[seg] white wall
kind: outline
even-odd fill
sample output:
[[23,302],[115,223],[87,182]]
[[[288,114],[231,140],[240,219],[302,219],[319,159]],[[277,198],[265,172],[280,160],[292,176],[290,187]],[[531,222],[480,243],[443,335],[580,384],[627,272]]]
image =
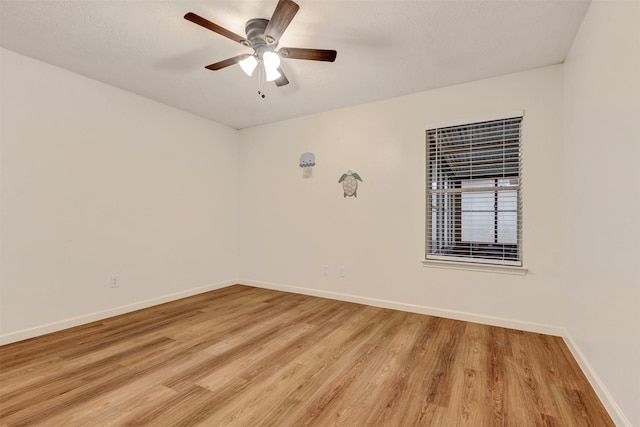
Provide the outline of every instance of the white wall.
[[[240,248],[242,281],[270,287],[354,300],[533,330],[558,333],[563,320],[561,294],[565,279],[565,203],[562,188],[564,176],[562,66],[544,68],[286,121],[241,131],[241,169]],[[436,125],[455,120],[472,120],[494,114],[523,110],[524,192],[524,263],[530,274],[521,276],[422,267],[425,241],[425,130],[429,124]],[[363,178],[356,198],[344,198],[338,178],[350,168]],[[312,179],[304,180],[298,164],[299,156],[306,151],[314,152],[317,160]],[[346,268],[346,277],[338,277],[337,270],[341,264]],[[321,267],[330,265],[330,276],[323,276]]]
[[[1,53],[2,234],[0,330],[2,342],[9,342],[226,284],[237,275],[237,168],[238,160],[237,131],[3,49]],[[118,274],[122,285],[116,289],[109,288],[111,274]]]
[[629,425],[640,425],[640,114],[640,3],[636,1],[610,2],[595,1],[591,4],[565,65],[566,165],[568,196],[568,279],[565,324],[576,346],[590,363],[587,367],[592,377],[603,385],[620,407],[614,409],[625,414]]

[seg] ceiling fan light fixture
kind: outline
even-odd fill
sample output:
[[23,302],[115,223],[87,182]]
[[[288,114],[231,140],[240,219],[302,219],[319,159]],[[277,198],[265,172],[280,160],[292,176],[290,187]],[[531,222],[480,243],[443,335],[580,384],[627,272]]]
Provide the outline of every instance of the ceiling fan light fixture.
[[280,64],[280,58],[278,54],[272,51],[267,51],[263,53],[263,58],[264,66],[266,71],[275,71],[279,68]]
[[[219,70],[239,63],[243,71],[250,76],[258,69],[258,78],[261,89],[264,81],[275,81],[275,85],[279,87],[288,85],[289,81],[280,66],[281,58],[301,60],[334,62],[337,52],[333,50],[300,48],[282,48],[276,52],[281,37],[300,8],[294,0],[278,0],[276,7],[270,19],[260,18],[249,19],[245,25],[246,37],[241,36],[219,25],[191,12],[184,15],[185,19],[235,42],[253,49],[253,54],[245,53],[208,65],[204,68],[214,71]],[[262,88],[259,92],[264,96]]]
[[256,57],[252,55],[238,62],[244,72],[249,76],[251,76],[258,64]]
[[265,65],[265,79],[268,83],[269,82],[279,79],[281,76],[281,74],[276,67],[276,69],[271,69],[267,67],[266,68],[266,63]]

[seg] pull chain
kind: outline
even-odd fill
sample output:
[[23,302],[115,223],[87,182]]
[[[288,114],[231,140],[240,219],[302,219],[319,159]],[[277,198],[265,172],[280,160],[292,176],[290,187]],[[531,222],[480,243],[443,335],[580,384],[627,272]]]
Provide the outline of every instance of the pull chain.
[[265,84],[264,85],[265,79],[264,71],[263,67],[258,67],[258,94],[263,100],[266,96],[264,88]]

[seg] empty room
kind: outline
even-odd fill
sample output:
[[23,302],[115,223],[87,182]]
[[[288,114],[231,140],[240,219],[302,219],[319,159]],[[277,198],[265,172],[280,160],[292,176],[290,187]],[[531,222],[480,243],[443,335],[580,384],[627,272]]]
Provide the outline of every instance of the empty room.
[[137,1],[133,0],[0,0],[0,426],[640,426],[640,0],[348,0]]

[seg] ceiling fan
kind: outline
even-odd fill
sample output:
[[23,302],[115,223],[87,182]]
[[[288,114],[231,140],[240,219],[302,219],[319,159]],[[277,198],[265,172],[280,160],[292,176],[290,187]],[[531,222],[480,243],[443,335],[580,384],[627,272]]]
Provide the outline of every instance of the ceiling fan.
[[245,28],[246,37],[241,36],[191,12],[187,13],[184,18],[194,23],[219,34],[245,46],[253,48],[254,54],[242,54],[204,67],[210,70],[218,70],[238,63],[249,77],[261,62],[264,70],[266,81],[274,81],[277,86],[286,86],[289,82],[280,66],[280,58],[334,62],[338,53],[334,50],[329,50],[285,47],[277,50],[279,40],[299,9],[299,5],[291,0],[279,0],[270,20],[258,18],[247,21]]

